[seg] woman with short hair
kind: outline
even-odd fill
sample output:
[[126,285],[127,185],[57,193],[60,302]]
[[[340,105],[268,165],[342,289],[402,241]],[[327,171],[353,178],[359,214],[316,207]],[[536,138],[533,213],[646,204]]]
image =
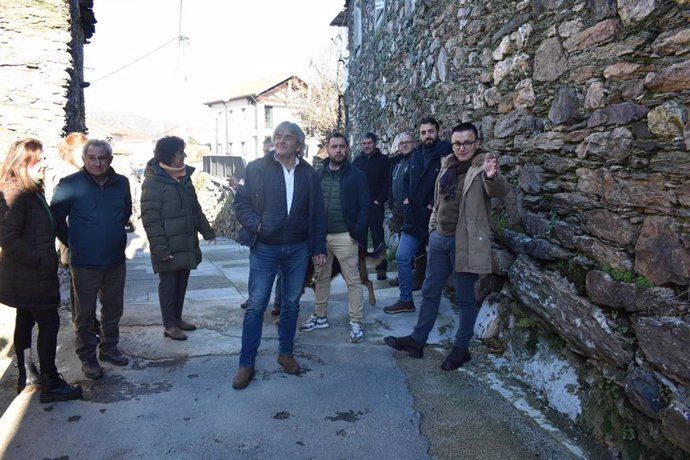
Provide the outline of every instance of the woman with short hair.
[[178,137],[168,135],[157,142],[154,151],[154,157],[147,163],[141,198],[141,217],[149,242],[153,271],[159,275],[159,299],[164,328],[164,336],[176,340],[186,340],[187,336],[183,331],[194,331],[197,327],[181,318],[190,271],[196,268],[202,259],[198,236],[198,232],[211,244],[215,244],[216,236],[201,209],[191,178],[194,168],[184,164],[185,155],[185,142]]

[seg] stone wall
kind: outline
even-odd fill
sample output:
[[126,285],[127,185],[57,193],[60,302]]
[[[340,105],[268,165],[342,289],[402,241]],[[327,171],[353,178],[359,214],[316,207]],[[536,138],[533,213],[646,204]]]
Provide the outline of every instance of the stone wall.
[[93,34],[95,21],[92,10],[93,0],[25,0],[21,1],[3,1],[0,5],[0,156],[4,156],[10,144],[20,138],[30,136],[42,140],[46,148],[53,148],[66,132],[85,130],[85,117],[83,93],[83,43]]
[[[595,393],[593,381],[603,381],[608,392],[619,397],[617,412],[625,421],[623,433],[608,433],[603,427],[608,421],[592,416],[596,404],[584,405],[579,420],[610,442],[635,441],[622,449],[625,456],[635,457],[636,447],[653,454],[679,458],[690,453],[690,319],[688,287],[690,278],[690,132],[687,109],[690,104],[690,14],[686,0],[446,0],[386,1],[383,18],[376,26],[374,0],[352,0],[347,3],[350,52],[346,98],[350,134],[358,141],[366,131],[378,132],[386,149],[398,131],[416,129],[416,119],[434,113],[446,134],[458,121],[472,121],[481,129],[485,145],[499,153],[501,169],[514,186],[509,198],[495,204],[496,271],[480,285],[503,292],[497,303],[505,311],[496,318],[509,318],[487,338],[506,339],[515,323],[515,311],[520,311],[564,343],[571,363],[578,368],[582,400]],[[362,45],[355,50],[357,13],[361,12]]]

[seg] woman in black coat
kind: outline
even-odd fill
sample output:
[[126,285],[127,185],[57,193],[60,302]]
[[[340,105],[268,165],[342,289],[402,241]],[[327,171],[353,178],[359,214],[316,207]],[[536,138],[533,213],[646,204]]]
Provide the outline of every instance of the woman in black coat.
[[55,363],[58,331],[60,322],[58,311],[60,300],[59,280],[57,275],[58,257],[55,248],[55,221],[44,196],[44,181],[46,165],[41,142],[34,139],[24,139],[13,143],[0,170],[0,302],[16,309],[14,342],[19,374],[17,389],[21,393],[27,382],[27,374],[25,370],[25,355],[31,346],[31,333],[34,323],[38,324],[38,339],[37,343],[40,368],[40,402],[46,402],[70,400],[81,397],[82,387],[69,385],[58,373]]
[[202,259],[198,236],[198,232],[211,244],[215,244],[216,235],[201,210],[191,178],[194,168],[184,164],[185,154],[185,144],[183,140],[173,135],[159,139],[154,150],[154,158],[148,162],[142,187],[141,204],[141,219],[149,241],[153,271],[159,275],[159,299],[164,328],[164,336],[176,340],[186,340],[187,336],[183,331],[195,330],[196,326],[182,319],[182,312],[190,270],[195,269]]

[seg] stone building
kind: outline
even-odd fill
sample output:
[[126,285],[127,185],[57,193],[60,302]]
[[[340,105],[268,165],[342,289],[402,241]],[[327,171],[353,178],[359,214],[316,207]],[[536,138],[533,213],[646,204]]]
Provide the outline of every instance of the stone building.
[[29,136],[39,138],[47,149],[54,147],[65,133],[76,131],[85,131],[85,116],[83,88],[86,84],[83,80],[83,46],[94,33],[95,18],[93,14],[93,0],[11,0],[0,3],[0,155],[4,156],[10,144],[20,138]]
[[[388,145],[399,131],[415,129],[416,119],[434,113],[446,134],[459,121],[471,121],[480,127],[486,146],[500,154],[501,169],[514,186],[508,199],[495,203],[495,273],[481,281],[484,318],[496,318],[492,327],[482,326],[478,336],[503,349],[516,375],[540,390],[554,408],[583,424],[609,444],[615,444],[624,457],[636,458],[641,451],[656,457],[684,458],[690,453],[690,185],[690,126],[687,119],[690,100],[690,11],[686,0],[349,0],[336,22],[349,28],[349,55],[346,100],[350,134],[355,139],[372,130]],[[535,374],[534,367],[549,368],[557,359],[563,365],[549,377]],[[552,391],[564,374],[574,375],[560,391]]]

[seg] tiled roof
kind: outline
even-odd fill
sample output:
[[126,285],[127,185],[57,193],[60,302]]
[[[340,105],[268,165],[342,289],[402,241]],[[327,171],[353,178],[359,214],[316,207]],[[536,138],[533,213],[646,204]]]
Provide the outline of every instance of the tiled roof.
[[283,74],[279,75],[266,77],[238,84],[231,88],[228,92],[217,98],[204,103],[208,105],[216,102],[225,101],[248,97],[257,97],[277,86],[294,77],[300,78],[293,74]]

